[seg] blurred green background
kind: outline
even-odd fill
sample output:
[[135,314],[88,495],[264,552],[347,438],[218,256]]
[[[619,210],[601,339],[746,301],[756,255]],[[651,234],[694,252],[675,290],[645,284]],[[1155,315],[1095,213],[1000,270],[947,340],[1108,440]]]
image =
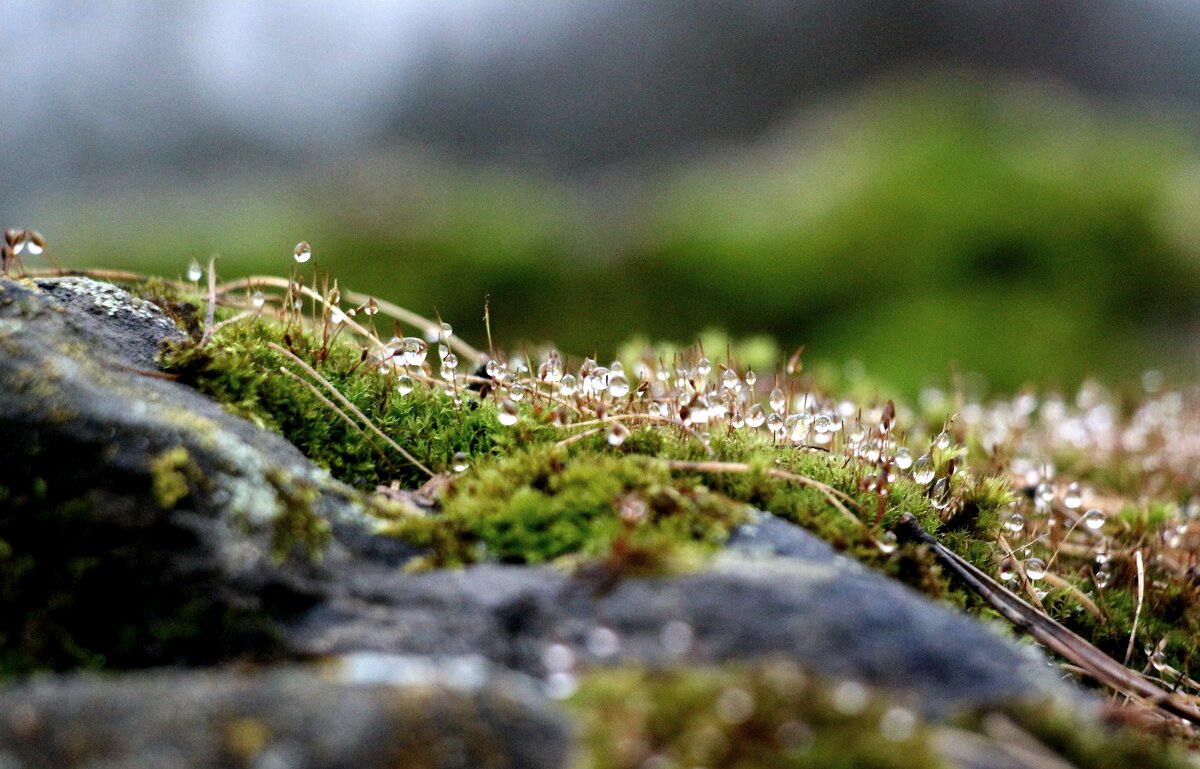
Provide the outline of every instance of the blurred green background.
[[723,328],[736,337],[768,333],[785,349],[805,343],[808,361],[862,361],[870,375],[903,391],[946,380],[952,369],[980,373],[999,391],[1027,383],[1068,387],[1091,375],[1115,383],[1155,366],[1181,378],[1195,374],[1200,328],[1200,149],[1182,119],[1078,100],[1062,89],[1005,80],[930,74],[879,80],[797,114],[751,142],[658,165],[652,170],[571,180],[493,166],[456,164],[431,152],[380,152],[274,174],[231,171],[180,186],[107,196],[55,196],[50,237],[56,259],[70,267],[130,268],[181,277],[190,259],[220,252],[221,276],[288,272],[297,240],[312,242],[316,268],[351,288],[379,295],[422,313],[440,312],[469,342],[483,344],[483,297],[490,294],[494,336],[501,347],[551,340],[570,353],[609,356],[631,335],[687,343],[705,328]]

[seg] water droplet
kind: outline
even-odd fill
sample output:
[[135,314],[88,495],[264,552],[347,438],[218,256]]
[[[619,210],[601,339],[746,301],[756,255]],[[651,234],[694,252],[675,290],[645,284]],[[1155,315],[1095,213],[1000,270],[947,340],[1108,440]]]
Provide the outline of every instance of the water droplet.
[[927,484],[933,480],[935,473],[935,469],[930,455],[927,453],[920,456],[913,465],[912,472],[912,479],[919,484],[923,485]]
[[374,298],[369,298],[363,309],[365,315],[370,316],[375,316],[378,312],[378,304]]
[[568,671],[574,667],[575,661],[575,653],[570,646],[560,643],[551,643],[542,650],[541,661],[546,670],[550,672],[559,672]]
[[262,308],[265,303],[265,296],[261,290],[255,290],[251,297],[251,303],[256,308]]
[[1103,566],[1095,572],[1093,578],[1094,584],[1101,589],[1107,588],[1111,582],[1112,574],[1111,570],[1106,567],[1108,566]]
[[1165,670],[1168,666],[1166,655],[1163,651],[1155,651],[1150,657],[1151,664],[1156,671],[1161,672]]
[[603,391],[607,388],[610,371],[607,367],[601,366],[595,366],[591,371],[586,381],[587,387],[594,393],[599,393]]
[[949,507],[950,501],[949,486],[948,479],[944,477],[938,479],[934,485],[929,498],[931,506],[938,510],[945,510]]
[[1041,482],[1036,488],[1035,493],[1038,499],[1045,503],[1049,503],[1053,501],[1055,494],[1055,490],[1053,484],[1046,482]]
[[735,429],[742,429],[745,425],[745,418],[741,409],[736,406],[730,416],[730,425]]
[[1068,486],[1065,492],[1063,503],[1066,508],[1073,510],[1078,509],[1081,505],[1082,501],[1082,497],[1078,483],[1072,481]]
[[450,323],[442,322],[440,325],[440,339],[445,340],[449,339],[453,334],[453,329]]
[[1087,511],[1083,517],[1083,523],[1089,529],[1095,531],[1099,530],[1104,526],[1106,517],[1102,511],[1093,507]]
[[417,337],[405,337],[403,340],[403,351],[404,361],[407,366],[420,367],[425,362],[428,351],[428,346],[425,341]]
[[626,396],[630,390],[630,383],[627,377],[622,373],[611,373],[608,380],[608,390],[610,395],[614,398],[620,398]]
[[676,620],[665,624],[660,633],[660,641],[665,650],[672,655],[681,656],[690,651],[694,640],[694,630],[688,623]]
[[769,396],[769,404],[772,410],[777,413],[782,413],[786,405],[786,398],[782,389],[776,387],[771,392]]
[[778,436],[782,435],[786,428],[784,420],[778,413],[772,413],[766,420],[766,424],[768,428],[774,435]]
[[42,254],[45,248],[45,241],[42,235],[38,231],[28,229],[24,231],[22,240],[17,244],[16,251],[19,255],[23,251],[31,255],[36,256]]
[[731,369],[727,369],[722,376],[722,385],[725,390],[736,390],[740,388],[740,381],[736,372]]
[[485,365],[485,373],[490,377],[494,379],[498,378],[503,372],[503,365],[498,361],[494,359],[489,359]]
[[1004,525],[1005,528],[1014,533],[1019,532],[1025,527],[1025,521],[1023,515],[1017,512],[1015,512],[1005,520]]
[[1036,557],[1025,560],[1024,567],[1026,576],[1031,580],[1039,580],[1046,576],[1046,565],[1044,561]]
[[197,282],[203,277],[203,271],[201,265],[196,259],[192,259],[189,264],[187,270],[187,279],[192,282]]
[[889,531],[884,533],[877,543],[877,547],[881,553],[888,555],[894,552],[897,546],[897,537],[894,532]]
[[901,447],[897,449],[895,457],[895,466],[901,470],[908,470],[913,464],[913,459],[911,451],[905,447]]
[[907,740],[913,735],[917,722],[916,716],[908,709],[894,705],[886,710],[880,720],[879,729],[881,735],[887,740],[893,742],[903,742]]
[[754,403],[745,414],[745,423],[750,427],[755,429],[762,426],[766,419],[764,410],[760,404]]
[[452,458],[452,468],[454,472],[459,473],[466,471],[469,467],[469,456],[464,452],[455,452]]
[[551,699],[559,701],[569,699],[578,690],[578,682],[573,674],[566,672],[556,672],[548,676],[543,686],[544,693]]
[[629,430],[620,422],[614,422],[609,429],[607,433],[607,441],[610,446],[619,446],[624,443],[629,434]]
[[946,450],[950,447],[951,441],[950,437],[944,430],[935,437],[934,444],[939,450]]
[[813,427],[816,432],[820,434],[828,433],[834,430],[834,421],[828,414],[818,414],[813,421]]
[[559,382],[563,379],[564,369],[562,363],[558,356],[555,353],[539,366],[538,375],[540,380],[553,384]]
[[1001,581],[1008,582],[1014,580],[1017,576],[1016,563],[1015,559],[1010,556],[1003,559],[1000,563],[998,571],[998,575]]
[[1098,566],[1102,566],[1108,563],[1110,557],[1107,548],[1103,543],[1095,550],[1095,562]]
[[515,382],[511,384],[509,391],[509,397],[514,401],[519,402],[525,398],[526,390],[524,386]]
[[603,626],[597,626],[589,631],[585,643],[589,653],[598,658],[607,658],[616,655],[620,649],[620,639],[617,633],[610,628]]
[[568,397],[574,395],[577,391],[577,380],[575,376],[571,374],[565,374],[559,382],[559,391],[563,396]]
[[438,355],[440,359],[444,360],[447,356],[451,354],[450,349],[447,345],[443,343],[439,343],[438,348]]
[[414,388],[414,381],[410,375],[402,374],[397,378],[396,388],[399,394],[403,396],[410,394]]
[[503,398],[498,405],[498,420],[502,426],[511,426],[516,424],[518,420],[518,409],[515,403],[509,398]]
[[697,375],[702,379],[706,378],[710,373],[712,368],[710,360],[706,357],[702,357],[697,363],[696,370]]
[[300,241],[296,246],[293,253],[295,261],[302,264],[308,262],[312,256],[312,250],[307,241]]
[[854,681],[844,681],[834,688],[831,697],[833,708],[846,715],[856,715],[864,710],[868,703],[868,692],[862,684]]
[[730,687],[723,690],[718,697],[716,703],[717,716],[727,724],[736,725],[744,723],[753,716],[756,705],[753,695],[745,689],[738,687]]
[[753,388],[757,380],[757,376],[755,372],[751,369],[747,369],[744,378],[745,383],[748,387]]
[[847,442],[852,446],[858,446],[866,437],[866,431],[860,422],[856,421],[846,435]]
[[456,369],[459,363],[459,361],[456,355],[452,353],[447,353],[442,358],[442,364],[443,368]]

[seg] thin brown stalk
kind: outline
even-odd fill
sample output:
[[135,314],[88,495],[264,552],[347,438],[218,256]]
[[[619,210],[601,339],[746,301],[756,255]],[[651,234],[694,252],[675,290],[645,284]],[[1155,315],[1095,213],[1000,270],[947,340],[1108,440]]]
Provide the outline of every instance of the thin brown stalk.
[[303,369],[307,374],[318,382],[335,397],[368,428],[411,463],[431,477],[435,474],[410,453],[383,432],[360,410],[318,372],[292,352],[274,342],[270,342],[267,347],[283,354]]
[[223,328],[251,317],[256,317],[261,313],[252,311],[244,311],[234,316],[215,324],[212,329],[212,334],[214,335]]
[[1127,696],[1147,700],[1162,710],[1200,726],[1200,710],[1191,699],[1164,689],[1137,672],[1126,667],[1101,651],[1089,642],[1039,611],[973,565],[947,548],[922,528],[914,516],[905,512],[896,528],[898,535],[927,545],[947,570],[1017,628],[1027,633],[1051,651],[1082,669],[1087,676]]
[[214,329],[215,310],[216,302],[216,283],[215,266],[216,256],[214,255],[209,260],[207,273],[208,287],[208,304],[206,312],[205,328],[200,343],[201,348],[207,344],[213,333]]
[[[385,300],[375,298],[375,302],[380,312],[399,320],[404,323],[440,333],[440,325],[434,321]],[[458,354],[466,356],[477,365],[479,361],[487,357],[483,352],[476,349],[464,341],[457,335],[452,335],[446,341],[447,345],[454,349]],[[365,303],[373,298],[365,294],[346,290],[344,294],[349,301],[357,303]]]
[[[857,508],[858,504],[846,494],[826,484],[803,475],[777,469],[765,470],[768,476],[814,489],[821,493],[833,507],[858,526],[867,529],[866,524],[848,509],[844,501]],[[700,462],[679,460],[667,460],[667,467],[673,471],[712,473],[733,473],[742,474],[752,472],[754,468],[744,463],[709,461]]]
[[599,433],[603,430],[600,428],[594,428],[568,437],[558,442],[554,445],[555,450],[567,447],[588,437]]
[[1137,580],[1137,602],[1124,662],[1127,666],[1132,658],[1139,623],[1144,601],[1144,588],[1145,584],[1144,563],[1142,554],[1139,549],[1135,554],[1135,561]]
[[356,423],[340,408],[316,388],[317,387],[285,367],[281,366],[280,371],[306,387],[309,391],[336,414],[354,430],[359,433],[376,452],[383,456],[381,449],[374,443],[361,426]]

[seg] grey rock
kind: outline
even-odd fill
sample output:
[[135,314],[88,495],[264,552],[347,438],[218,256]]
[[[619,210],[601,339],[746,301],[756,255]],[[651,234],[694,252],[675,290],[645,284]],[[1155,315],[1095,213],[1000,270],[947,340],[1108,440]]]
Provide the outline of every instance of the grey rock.
[[155,376],[154,357],[161,342],[184,336],[158,308],[108,284],[72,277],[37,281],[0,280],[0,536],[7,560],[0,576],[0,671],[35,666],[65,667],[102,660],[111,665],[142,665],[176,661],[201,662],[272,647],[278,634],[267,615],[303,610],[320,597],[304,547],[297,547],[282,564],[275,556],[289,544],[279,536],[298,523],[314,534],[305,544],[315,550],[330,522],[347,531],[367,521],[355,493],[312,464],[283,438],[229,414],[213,401],[180,384]]
[[358,655],[313,668],[285,668],[260,673],[225,669],[124,674],[121,678],[80,675],[49,677],[0,693],[0,767],[7,769],[98,769],[125,766],[196,769],[235,767],[310,769],[367,769],[402,766],[457,768],[551,769],[566,766],[570,735],[562,718],[526,679],[496,669],[477,659],[416,660]]
[[609,589],[590,576],[570,576],[554,569],[484,565],[458,571],[408,575],[358,570],[351,578],[340,580],[330,599],[287,625],[286,644],[303,654],[328,654],[367,650],[402,654],[475,653],[534,675],[546,676],[545,652],[552,643],[570,647],[580,668],[629,661],[654,665],[699,664],[782,656],[826,676],[857,679],[912,699],[925,714],[941,718],[959,709],[1081,695],[1059,680],[1039,651],[838,554],[813,535],[781,520],[763,517],[755,536],[788,557],[765,552],[758,543],[752,556],[744,552],[746,532],[734,537],[734,546],[703,573],[679,577],[623,579]]

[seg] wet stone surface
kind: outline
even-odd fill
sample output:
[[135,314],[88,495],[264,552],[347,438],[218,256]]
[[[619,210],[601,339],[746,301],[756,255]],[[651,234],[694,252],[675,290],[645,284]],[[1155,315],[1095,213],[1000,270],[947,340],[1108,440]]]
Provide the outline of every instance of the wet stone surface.
[[[331,522],[344,527],[364,518],[354,492],[311,464],[283,438],[228,414],[218,404],[175,382],[155,376],[153,359],[161,341],[183,337],[157,308],[110,286],[79,277],[37,282],[0,280],[0,531],[10,563],[0,583],[0,670],[28,666],[62,668],[101,662],[117,666],[211,661],[232,655],[270,650],[278,639],[271,615],[301,610],[314,600],[308,554],[320,552]],[[286,550],[292,555],[281,562],[274,556]]]
[[129,673],[117,680],[88,673],[41,680],[0,694],[0,767],[30,769],[96,769],[123,766],[187,769],[227,767],[330,769],[363,769],[423,766],[447,769],[553,769],[565,765],[569,747],[569,726],[527,680],[474,659],[418,660],[359,656],[330,661],[316,669],[291,667],[255,672],[223,668],[204,671]]
[[[1041,654],[840,555],[812,535],[783,521],[762,519],[753,555],[734,550],[721,556],[703,573],[681,577],[625,579],[606,591],[595,581],[548,568],[489,566],[403,576],[382,568],[373,574],[361,569],[339,581],[336,594],[287,626],[288,646],[307,655],[367,650],[402,654],[473,653],[539,677],[634,660],[654,665],[710,663],[782,655],[819,674],[860,680],[903,696],[928,715],[942,717],[973,706],[1078,696],[1055,676]],[[763,539],[789,554],[784,557],[764,554]],[[568,650],[566,664],[553,658]]]

